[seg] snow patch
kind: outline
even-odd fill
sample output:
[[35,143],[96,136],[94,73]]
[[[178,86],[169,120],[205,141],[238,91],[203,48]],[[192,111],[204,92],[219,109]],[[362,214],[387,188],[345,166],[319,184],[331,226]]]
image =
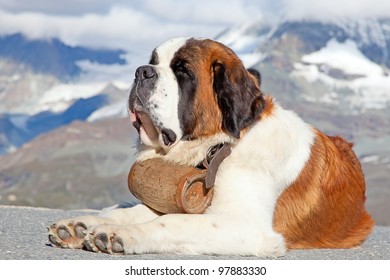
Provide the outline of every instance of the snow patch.
[[114,104],[107,106],[106,106],[98,110],[91,114],[87,120],[87,121],[91,122],[103,119],[115,117],[126,117],[128,113],[126,105],[123,101],[119,103]]
[[107,83],[112,82],[124,83],[125,82],[130,83],[136,68],[141,65],[145,64],[149,59],[144,55],[140,55],[134,52],[130,52],[121,56],[121,58],[125,59],[127,63],[125,64],[102,64],[85,60],[78,61],[77,64],[82,70],[82,74],[80,78],[80,82],[87,83],[98,83],[103,81]]
[[[358,48],[355,42],[348,40],[343,43],[341,43],[333,39],[328,42],[326,46],[318,51],[303,56],[302,61],[294,64],[295,69],[292,73],[292,75],[303,77],[310,83],[314,83],[318,81],[328,85],[329,89],[329,93],[319,98],[305,96],[308,101],[330,103],[340,102],[343,97],[352,108],[364,109],[383,109],[390,106],[390,76],[387,75],[382,67],[368,59]],[[337,69],[341,73],[340,77],[331,76],[327,69]],[[355,94],[341,96],[334,93],[347,89]]]
[[61,112],[65,110],[69,107],[71,101],[82,98],[88,98],[93,96],[102,91],[106,85],[105,83],[85,83],[74,84],[68,83],[70,84],[60,84],[53,87],[44,93],[42,97],[39,101],[37,111],[44,111]]
[[266,35],[259,36],[256,34],[251,34],[248,30],[252,27],[254,23],[250,22],[233,28],[226,33],[218,37],[216,40],[230,47],[238,56],[242,61],[244,65],[248,68],[256,64],[265,58],[265,54],[258,51],[258,47],[264,43],[267,38]]
[[365,155],[367,156],[363,156],[360,160],[362,163],[379,164],[386,164],[390,163],[390,157],[382,157],[378,155]]
[[380,66],[373,62],[363,55],[357,47],[355,42],[348,40],[343,43],[339,43],[337,40],[333,39],[327,43],[326,47],[323,48],[316,52],[306,55],[302,56],[302,61],[306,63],[313,64],[327,64],[328,66],[342,70],[345,74],[350,74],[370,76],[375,75],[383,75],[383,70]]
[[243,63],[246,68],[249,68],[255,65],[265,58],[265,55],[259,52],[255,53],[251,53],[243,54],[239,55],[239,57]]
[[368,155],[370,156],[365,156],[360,159],[362,163],[378,163],[380,159],[381,158],[377,155]]

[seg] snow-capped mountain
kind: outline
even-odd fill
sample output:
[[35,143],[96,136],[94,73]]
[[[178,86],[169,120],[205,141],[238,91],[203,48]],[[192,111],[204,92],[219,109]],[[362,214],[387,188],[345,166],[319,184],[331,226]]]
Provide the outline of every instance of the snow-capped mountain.
[[[126,112],[126,107],[121,98],[128,86],[118,80],[106,79],[111,74],[121,72],[129,69],[124,50],[98,50],[66,45],[57,39],[43,40],[30,40],[19,34],[6,36],[0,37],[0,155],[14,150],[41,134],[52,130],[76,120],[95,120],[108,115],[123,116]],[[104,78],[96,82],[96,77],[100,79],[103,73]],[[95,79],[91,78],[90,73],[95,75]],[[119,101],[123,107],[118,106]]]
[[308,92],[303,90],[299,97],[306,99],[307,101],[339,105],[350,112],[371,109],[383,109],[390,106],[390,19],[369,19],[357,21],[341,19],[329,23],[310,21],[289,21],[273,25],[268,24],[262,21],[251,24],[247,24],[221,34],[217,39],[229,45],[240,54],[246,65],[260,68],[270,66],[280,69],[286,70],[293,79],[303,78],[310,84],[320,83],[324,89]]
[[362,53],[355,42],[351,40],[347,40],[341,43],[332,38],[325,47],[316,52],[311,53],[302,57],[302,62],[298,62],[294,64],[295,70],[292,74],[303,77],[308,81],[312,83],[318,81],[324,83],[330,90],[321,96],[312,96],[306,95],[307,100],[317,102],[324,102],[332,104],[339,102],[339,96],[338,92],[345,91],[349,91],[353,92],[344,97],[344,102],[349,104],[350,109],[356,109],[359,111],[367,109],[384,109],[390,106],[390,82],[389,71],[387,66],[377,64]]
[[67,45],[55,38],[44,40],[31,40],[20,34],[15,34],[0,37],[0,58],[4,58],[22,64],[36,72],[46,74],[53,75],[63,81],[71,79],[81,74],[82,70],[78,62],[86,60],[92,62],[103,64],[125,64],[126,60],[122,57],[126,53],[121,50],[94,50],[77,46],[71,46]]
[[[4,113],[0,114],[0,155],[6,153],[11,152],[40,135],[47,133],[62,126],[68,125],[75,121],[96,121],[101,119],[114,118],[124,118],[127,114],[127,104],[123,102],[128,92],[108,83],[104,88],[101,84],[99,87],[93,85],[89,86],[73,84],[74,85],[59,85],[55,86],[48,91],[56,93],[56,98],[42,104],[41,110],[31,110],[31,114],[25,113]],[[85,89],[80,92],[74,91],[78,89]],[[66,94],[67,92],[80,94]],[[52,110],[49,106],[52,105]]]

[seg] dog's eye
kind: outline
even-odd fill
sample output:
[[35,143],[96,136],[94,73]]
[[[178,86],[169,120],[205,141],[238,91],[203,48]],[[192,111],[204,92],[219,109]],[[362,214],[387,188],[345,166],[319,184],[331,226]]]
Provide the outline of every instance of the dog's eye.
[[173,68],[174,72],[179,73],[188,74],[188,71],[186,67],[185,66],[185,62],[181,60],[179,61],[178,62],[174,64]]

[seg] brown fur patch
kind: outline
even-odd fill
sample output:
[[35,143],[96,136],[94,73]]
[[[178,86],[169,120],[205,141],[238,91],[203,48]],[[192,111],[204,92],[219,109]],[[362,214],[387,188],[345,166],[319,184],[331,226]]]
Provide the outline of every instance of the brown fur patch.
[[364,208],[365,196],[365,185],[364,176],[359,162],[351,148],[351,144],[339,137],[329,137],[316,130],[316,139],[311,149],[311,155],[309,160],[297,180],[288,187],[278,199],[274,215],[274,229],[283,235],[289,248],[350,248],[361,244],[372,230],[374,222]]
[[213,89],[213,76],[212,65],[213,57],[210,53],[210,49],[215,43],[211,41],[190,39],[183,48],[180,49],[175,56],[186,61],[187,63],[187,67],[195,74],[198,84],[195,94],[192,112],[187,112],[194,115],[194,119],[192,135],[193,138],[208,137],[216,134],[222,131],[222,116]]
[[[199,40],[191,39],[174,55],[178,58],[183,59],[187,62],[187,65],[196,76],[198,82],[198,86],[195,94],[192,112],[187,112],[194,115],[194,119],[192,135],[193,138],[208,137],[219,133],[223,131],[223,116],[214,89],[214,73],[219,63],[223,64],[225,68],[230,70],[227,73],[229,81],[240,83],[241,79],[251,79],[255,85],[256,94],[261,95],[260,86],[257,79],[244,68],[241,61],[231,49],[217,42],[210,40]],[[252,104],[253,107],[247,109],[250,110],[261,105]],[[257,103],[263,100],[258,98]]]
[[273,114],[274,109],[275,105],[274,104],[274,100],[273,98],[269,96],[265,96],[265,108],[261,114],[259,119],[261,118],[265,118]]

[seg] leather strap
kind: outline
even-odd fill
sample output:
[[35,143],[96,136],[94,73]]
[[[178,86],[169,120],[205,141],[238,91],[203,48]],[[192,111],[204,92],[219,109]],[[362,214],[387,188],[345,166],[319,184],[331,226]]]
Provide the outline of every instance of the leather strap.
[[207,171],[205,175],[205,185],[206,189],[209,189],[213,187],[215,182],[216,174],[220,165],[224,159],[228,157],[230,155],[231,151],[231,145],[228,143],[221,143],[211,148],[206,158],[203,162],[203,166],[207,169]]

